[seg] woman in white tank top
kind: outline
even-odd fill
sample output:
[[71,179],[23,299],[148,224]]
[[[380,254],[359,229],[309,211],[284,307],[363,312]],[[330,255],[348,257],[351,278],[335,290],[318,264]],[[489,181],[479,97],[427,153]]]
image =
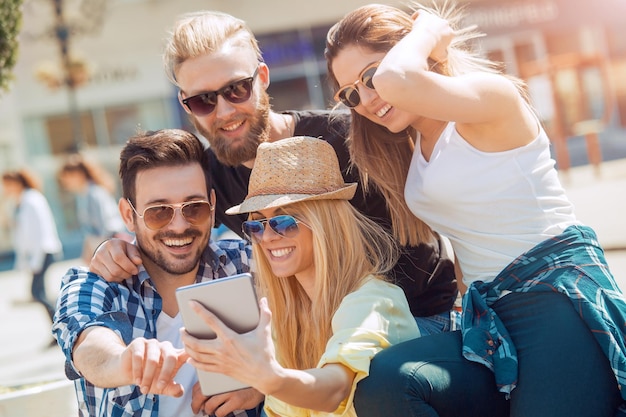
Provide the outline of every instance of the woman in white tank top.
[[396,230],[418,229],[422,238],[432,230],[450,239],[463,280],[463,310],[461,331],[404,343],[379,355],[373,362],[370,377],[357,389],[356,404],[359,416],[412,415],[612,416],[626,399],[626,391],[618,389],[626,380],[626,347],[622,336],[626,330],[626,301],[615,284],[593,230],[579,223],[560,183],[549,150],[549,140],[529,104],[522,81],[498,72],[495,65],[472,52],[470,42],[481,35],[472,28],[458,28],[462,15],[448,4],[437,10],[416,5],[413,15],[390,6],[368,5],[349,13],[328,32],[325,54],[336,100],[350,108],[352,116],[350,155],[366,181],[386,192]]

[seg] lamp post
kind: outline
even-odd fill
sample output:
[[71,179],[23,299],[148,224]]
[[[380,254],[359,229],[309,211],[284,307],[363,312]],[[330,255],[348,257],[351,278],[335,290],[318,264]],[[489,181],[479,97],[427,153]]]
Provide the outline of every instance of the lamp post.
[[76,93],[77,81],[72,75],[72,67],[69,52],[70,29],[65,21],[63,13],[63,0],[52,0],[54,4],[55,20],[54,33],[59,44],[63,71],[63,83],[67,88],[69,108],[72,126],[72,141],[74,148],[70,150],[74,152],[82,150],[84,147],[83,135],[80,114],[78,108]]
[[98,32],[102,25],[107,0],[74,0],[70,2],[72,6],[72,12],[76,12],[76,16],[69,19],[67,13],[66,0],[44,0],[53,7],[53,21],[51,26],[38,34],[26,34],[28,38],[34,39],[51,38],[55,40],[59,48],[61,67],[60,75],[50,68],[37,70],[37,77],[52,89],[66,87],[69,107],[68,112],[70,117],[72,129],[72,145],[68,151],[73,152],[82,150],[86,146],[85,142],[77,98],[77,88],[87,82],[89,78],[89,73],[86,62],[73,58],[71,51],[71,42],[75,37]]

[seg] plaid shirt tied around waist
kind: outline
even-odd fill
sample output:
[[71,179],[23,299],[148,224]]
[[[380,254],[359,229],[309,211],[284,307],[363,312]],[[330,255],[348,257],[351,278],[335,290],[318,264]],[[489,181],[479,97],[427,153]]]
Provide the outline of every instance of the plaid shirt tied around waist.
[[[539,244],[513,261],[491,283],[477,282],[471,284],[463,299],[463,316],[461,325],[463,337],[463,354],[468,359],[485,365],[495,373],[496,382],[500,390],[508,395],[516,387],[518,372],[517,352],[505,327],[491,306],[500,298],[510,292],[519,293],[540,291],[562,293],[568,297],[576,310],[592,332],[610,363],[621,391],[622,398],[626,400],[626,389],[621,389],[626,383],[626,347],[624,337],[626,333],[626,300],[610,271],[594,231],[587,226],[570,226],[561,234]],[[626,416],[626,401],[617,411],[616,416]]]

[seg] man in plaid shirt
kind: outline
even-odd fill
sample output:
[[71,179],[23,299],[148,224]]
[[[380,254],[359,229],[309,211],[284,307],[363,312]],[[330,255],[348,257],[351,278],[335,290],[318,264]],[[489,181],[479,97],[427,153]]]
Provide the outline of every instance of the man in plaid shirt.
[[175,296],[176,289],[181,286],[250,271],[250,251],[245,241],[238,240],[210,241],[210,234],[214,221],[215,196],[203,146],[193,134],[181,130],[171,129],[137,134],[128,141],[121,153],[120,166],[123,194],[119,207],[127,228],[134,233],[142,261],[138,274],[118,283],[109,283],[82,267],[72,268],[64,275],[53,326],[53,332],[66,357],[66,375],[75,381],[80,416],[185,416],[204,415],[220,408],[220,413],[245,416],[247,412],[236,409],[253,408],[262,401],[262,395],[251,389],[222,394],[208,399],[200,394],[195,368],[185,363],[188,356],[182,348],[179,330],[182,324]]

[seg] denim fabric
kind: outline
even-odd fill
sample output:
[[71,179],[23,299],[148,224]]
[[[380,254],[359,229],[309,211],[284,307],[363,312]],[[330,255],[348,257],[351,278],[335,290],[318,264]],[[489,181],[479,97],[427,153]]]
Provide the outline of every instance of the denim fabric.
[[421,336],[429,335],[456,330],[458,330],[460,322],[460,312],[453,310],[427,317],[415,317],[416,322],[420,331]]
[[516,417],[528,416],[613,417],[622,400],[615,377],[609,362],[591,331],[575,310],[567,296],[561,294],[539,293],[515,293],[504,297],[492,306],[506,327],[518,352],[519,368],[518,385],[511,393],[511,416]]
[[[600,346],[613,371],[619,385],[626,386],[626,344],[623,337],[626,332],[626,300],[610,271],[594,231],[587,226],[570,226],[562,234],[546,240],[515,259],[490,282],[473,282],[463,297],[463,317],[462,324],[464,357],[482,364],[493,370],[500,391],[508,393],[518,384],[518,358],[515,342],[493,306],[506,295],[512,293],[556,292],[567,296],[576,312],[587,326]],[[624,404],[619,415],[626,416],[626,390],[622,390]]]
[[355,395],[355,407],[359,417],[408,416],[431,417],[501,417],[508,416],[508,402],[496,387],[493,373],[482,365],[466,360],[462,355],[461,331],[454,331],[425,336],[392,346],[378,353],[374,358],[370,367],[370,375],[358,384]]
[[602,350],[589,329],[576,312],[568,298],[559,293],[521,293],[508,295],[494,303],[493,308],[509,331],[518,352],[519,364],[519,381],[508,402],[495,384],[494,374],[485,366],[465,359],[461,352],[461,334],[457,331],[423,337],[396,345],[382,351],[372,361],[369,377],[360,382],[356,390],[355,405],[359,417],[401,416],[432,417],[499,417],[503,416],[522,417],[552,417],[556,416],[581,417],[612,417],[621,402],[621,398],[614,375]]
[[52,254],[46,254],[44,260],[43,266],[39,272],[33,274],[31,285],[31,294],[34,300],[35,300],[44,306],[51,322],[53,321],[53,317],[55,312],[55,308],[47,296],[45,282],[45,275],[47,270],[52,263],[54,259]]

